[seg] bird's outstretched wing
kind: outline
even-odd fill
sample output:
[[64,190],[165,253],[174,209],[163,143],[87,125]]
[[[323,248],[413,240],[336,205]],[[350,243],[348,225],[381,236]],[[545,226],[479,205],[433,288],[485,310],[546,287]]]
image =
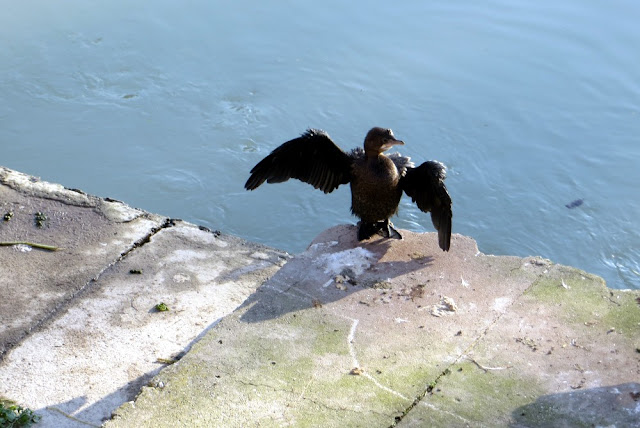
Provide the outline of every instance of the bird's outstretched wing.
[[401,177],[405,175],[407,170],[415,166],[413,162],[411,161],[410,157],[404,156],[398,153],[392,153],[386,156],[391,159],[394,163]]
[[310,184],[326,193],[333,192],[339,185],[348,183],[351,178],[351,170],[352,158],[338,147],[324,130],[309,129],[301,136],[286,142],[274,150],[251,170],[251,175],[245,185],[245,189],[254,190],[265,181],[269,183],[279,183],[294,178]]
[[407,195],[411,197],[421,211],[425,212],[431,212],[432,223],[438,232],[439,245],[442,250],[448,251],[450,247],[451,230],[452,220],[452,202],[450,196],[444,183],[446,176],[446,168],[442,163],[435,161],[428,161],[415,168],[408,168],[406,174],[401,180],[400,185]]

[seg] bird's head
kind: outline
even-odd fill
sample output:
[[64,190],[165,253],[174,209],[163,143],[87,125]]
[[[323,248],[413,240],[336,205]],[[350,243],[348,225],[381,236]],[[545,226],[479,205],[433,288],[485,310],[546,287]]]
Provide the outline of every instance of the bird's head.
[[386,128],[374,127],[367,134],[365,138],[364,145],[365,152],[368,157],[377,156],[387,150],[396,145],[404,145],[404,142],[395,138],[391,129]]

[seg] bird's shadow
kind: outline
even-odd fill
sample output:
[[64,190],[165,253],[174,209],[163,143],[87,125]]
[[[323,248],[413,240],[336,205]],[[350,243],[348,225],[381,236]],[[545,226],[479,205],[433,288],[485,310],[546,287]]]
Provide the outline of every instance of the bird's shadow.
[[422,269],[432,264],[434,257],[427,254],[403,254],[405,260],[398,260],[399,257],[389,257],[396,250],[395,239],[381,238],[373,238],[368,241],[359,242],[355,239],[356,233],[356,226],[339,226],[338,231],[342,232],[337,240],[314,241],[306,251],[292,259],[271,278],[259,287],[239,308],[242,322],[254,323],[277,318],[289,313],[320,306],[342,299],[354,293],[362,292],[368,289],[383,289],[389,287],[391,279]]
[[[635,382],[583,389],[540,396],[534,402],[519,407],[513,410],[511,427],[549,426],[638,426],[637,412],[640,405],[640,384]],[[594,403],[599,403],[595,407]]]

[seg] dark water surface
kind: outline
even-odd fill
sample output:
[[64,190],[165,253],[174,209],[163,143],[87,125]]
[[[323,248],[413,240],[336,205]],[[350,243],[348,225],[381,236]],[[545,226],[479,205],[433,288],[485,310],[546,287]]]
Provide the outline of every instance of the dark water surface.
[[[250,168],[276,146],[311,127],[323,128],[345,149],[360,145],[367,130],[374,125],[389,127],[408,144],[401,150],[418,162],[438,158],[450,167],[447,183],[454,200],[454,231],[477,239],[481,252],[522,256],[539,255],[601,275],[614,288],[640,288],[640,56],[640,1],[517,1],[301,2],[219,1],[157,2],[115,0],[101,3],[41,0],[25,2],[2,1],[0,36],[0,164],[94,194],[116,198],[143,209],[177,217],[293,252],[301,252],[316,234],[333,225],[350,221],[348,186],[328,195],[297,182],[266,186],[250,193],[242,189]],[[416,231],[432,230],[429,218],[404,198],[395,225]]]

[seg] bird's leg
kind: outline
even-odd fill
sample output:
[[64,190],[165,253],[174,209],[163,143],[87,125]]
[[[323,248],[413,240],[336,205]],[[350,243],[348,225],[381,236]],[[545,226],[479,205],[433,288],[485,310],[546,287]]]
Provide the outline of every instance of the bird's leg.
[[389,221],[387,220],[383,221],[381,221],[376,223],[377,232],[382,236],[386,238],[390,238]]
[[358,239],[359,241],[363,240],[368,239],[375,234],[379,234],[386,238],[402,239],[401,234],[396,230],[391,222],[388,219],[386,220],[373,223],[369,223],[362,221],[359,222]]
[[362,221],[359,222],[358,236],[358,240],[361,241],[369,238],[378,232],[379,229],[377,223],[369,223]]
[[403,239],[402,236],[389,220],[390,219],[388,219],[384,221],[384,231],[383,233],[385,237],[390,237],[393,235],[394,238],[399,239]]

